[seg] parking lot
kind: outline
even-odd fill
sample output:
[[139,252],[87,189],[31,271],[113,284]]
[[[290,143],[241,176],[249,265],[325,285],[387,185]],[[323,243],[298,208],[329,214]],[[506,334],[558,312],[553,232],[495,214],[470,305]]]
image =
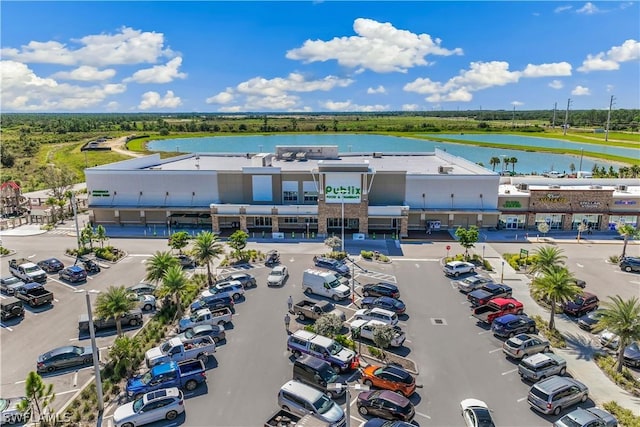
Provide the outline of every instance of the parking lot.
[[[397,283],[408,313],[400,318],[400,325],[407,334],[407,342],[396,352],[414,361],[418,368],[417,383],[423,386],[410,398],[416,409],[415,425],[450,425],[462,423],[458,402],[471,397],[487,401],[498,425],[523,426],[548,425],[557,417],[542,416],[530,409],[526,399],[530,384],[523,382],[517,372],[517,363],[505,358],[501,350],[502,342],[473,319],[465,296],[452,287],[451,280],[442,274],[440,259],[445,255],[444,242],[407,248],[404,257],[395,259],[389,264],[358,261],[367,272],[355,269],[356,291],[364,284],[385,281]],[[246,271],[256,277],[259,286],[247,290],[245,298],[238,303],[224,345],[220,346],[209,364],[207,386],[186,394],[186,416],[178,418],[177,423],[192,426],[214,425],[229,426],[259,426],[277,409],[277,393],[281,385],[291,379],[292,359],[286,347],[287,336],[283,319],[290,294],[295,302],[305,298],[301,286],[302,272],[313,265],[312,257],[326,250],[326,246],[316,243],[277,244],[282,263],[289,268],[290,278],[282,288],[267,288],[266,279],[270,269],[258,263]],[[114,239],[111,244],[126,251],[129,256],[80,285],[68,285],[50,277],[46,287],[54,292],[55,300],[52,308],[40,312],[28,310],[23,322],[5,324],[0,332],[2,365],[2,396],[22,394],[27,371],[34,369],[37,355],[54,347],[69,344],[88,345],[88,337],[78,337],[77,316],[85,311],[85,289],[95,300],[95,295],[110,285],[132,285],[144,277],[144,261],[156,251],[167,249],[165,240]],[[55,256],[67,264],[72,259],[62,256],[64,248],[74,245],[71,239],[62,236],[46,235],[29,237],[4,237],[5,245],[18,250],[14,256],[38,259]],[[92,367],[46,375],[45,380],[55,385],[57,408],[91,378]],[[336,304],[346,312],[348,322],[358,308],[358,297],[354,304],[350,300]],[[115,332],[99,333],[98,346],[105,350],[115,338]],[[352,426],[366,421],[357,411],[354,392],[351,403]],[[583,274],[591,290],[598,289],[586,268]],[[617,286],[628,288],[626,282],[637,280],[637,275],[626,276]],[[343,380],[358,381],[358,371],[343,375]],[[266,252],[275,246],[253,244],[249,246]],[[292,317],[292,329],[305,326]],[[105,414],[105,424],[111,425],[110,411]],[[220,275],[236,269],[218,269]],[[35,247],[47,248],[34,252]]]

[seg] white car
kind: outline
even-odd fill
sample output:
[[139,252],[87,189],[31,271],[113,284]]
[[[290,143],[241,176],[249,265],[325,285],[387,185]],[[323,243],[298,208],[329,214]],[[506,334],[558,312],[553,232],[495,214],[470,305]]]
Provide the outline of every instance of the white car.
[[618,336],[612,332],[605,329],[599,335],[599,339],[600,343],[603,347],[608,348],[613,350],[617,350],[619,348],[619,344],[620,340]]
[[25,397],[14,397],[10,398],[0,398],[0,425],[13,424],[24,424],[29,421],[29,417],[18,409],[18,406],[20,402],[26,399]]
[[178,388],[173,387],[150,392],[145,394],[141,397],[119,407],[114,411],[113,420],[116,427],[133,427],[163,420],[173,420],[185,411],[184,405],[183,394]]
[[491,413],[486,403],[477,399],[469,398],[461,401],[460,405],[463,418],[467,427],[495,427],[495,424],[492,418]]
[[[378,320],[366,320],[358,319],[351,322],[349,326],[352,334],[355,337],[359,336],[366,339],[373,341],[375,328],[381,326],[386,326],[387,324]],[[396,347],[401,347],[406,339],[406,335],[399,326],[393,326],[394,334],[389,346]]]
[[443,268],[444,273],[449,276],[457,277],[461,274],[469,273],[473,273],[475,270],[475,265],[471,263],[462,261],[452,261],[445,264]]
[[391,311],[379,308],[375,308],[367,309],[361,309],[356,312],[354,316],[356,320],[377,320],[389,325],[395,326],[399,322],[397,314]]
[[156,300],[155,296],[151,295],[138,295],[132,294],[132,299],[138,302],[138,308],[144,311],[150,311],[156,309]]
[[279,265],[274,267],[270,273],[267,279],[267,286],[280,286],[284,285],[284,284],[287,279],[289,275],[287,267],[283,265]]
[[[209,289],[210,294],[226,294],[232,297],[235,302],[245,293],[244,288],[241,282],[233,280],[232,281],[217,283],[213,287]],[[204,296],[204,292],[202,295]]]

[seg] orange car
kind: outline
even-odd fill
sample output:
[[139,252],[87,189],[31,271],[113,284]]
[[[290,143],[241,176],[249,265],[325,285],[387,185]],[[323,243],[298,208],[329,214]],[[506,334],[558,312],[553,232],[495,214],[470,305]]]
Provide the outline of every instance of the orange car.
[[406,397],[410,396],[414,392],[416,387],[415,378],[407,371],[401,367],[396,365],[383,366],[369,365],[362,372],[362,382],[367,385],[398,392],[402,394]]

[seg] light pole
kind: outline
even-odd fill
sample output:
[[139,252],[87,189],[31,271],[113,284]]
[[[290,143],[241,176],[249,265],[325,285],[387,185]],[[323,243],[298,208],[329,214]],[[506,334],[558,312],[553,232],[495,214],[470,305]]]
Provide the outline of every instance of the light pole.
[[96,344],[95,331],[93,322],[93,318],[90,297],[89,292],[85,291],[86,300],[87,308],[89,329],[93,356],[94,374],[96,382],[96,389],[98,401],[98,409],[101,414],[104,409],[104,405],[103,394],[99,363],[98,348]]
[[485,246],[483,243],[482,248],[482,257],[484,263],[485,255]]
[[585,149],[581,148],[581,153],[579,167],[579,171],[582,171],[583,152],[584,150]]
[[344,229],[345,231],[344,222],[345,218],[344,217],[344,192],[341,192],[341,243],[341,249],[342,253],[345,253],[344,240]]
[[346,427],[350,427],[350,404],[351,406],[350,391],[352,389],[358,391],[370,391],[370,386],[358,383],[353,384],[343,383],[332,383],[327,385],[327,390],[334,390],[339,391],[345,388],[346,392],[346,401],[345,403],[346,409],[345,413],[346,417]]
[[77,241],[77,245],[78,253],[80,253],[81,247],[81,241],[77,212],[77,205],[75,193],[72,193],[71,200],[74,215],[75,227]]
[[504,281],[504,269],[505,263],[506,262],[502,261],[501,266],[502,267],[501,270],[501,281],[499,282],[503,283]]

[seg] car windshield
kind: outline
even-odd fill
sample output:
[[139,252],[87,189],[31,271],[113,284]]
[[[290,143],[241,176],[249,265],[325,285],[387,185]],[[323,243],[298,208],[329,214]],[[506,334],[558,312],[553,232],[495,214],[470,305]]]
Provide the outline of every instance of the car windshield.
[[80,347],[73,347],[73,353],[77,354],[75,355],[80,355],[84,353],[84,349]]
[[162,345],[160,349],[161,349],[162,353],[168,353],[171,348],[172,348],[170,342],[166,342],[166,343]]
[[33,267],[29,267],[25,268],[25,272],[29,273],[36,272],[40,269],[38,266],[31,266]]
[[337,381],[338,375],[335,371],[334,369],[329,368],[320,372],[323,382],[324,380],[327,384],[332,383]]
[[329,283],[328,285],[332,288],[336,288],[340,286],[340,282],[336,279],[335,280]]
[[314,406],[318,412],[318,413],[323,414],[327,412],[332,407],[333,403],[333,401],[325,395],[322,395],[314,404]]
[[480,427],[495,427],[490,414],[489,411],[483,408],[480,408],[475,410],[478,423],[477,425]]
[[144,397],[140,397],[133,402],[133,406],[132,407],[134,413],[138,413],[143,406],[144,403],[143,398]]
[[570,415],[565,415],[560,421],[564,426],[569,427],[582,427],[583,425],[582,423],[578,422],[572,418],[571,417]]
[[0,411],[4,411],[9,405],[9,401],[6,399],[0,399]]
[[343,346],[338,343],[334,341],[329,347],[328,349],[330,354],[333,355],[335,355],[339,353],[343,350]]
[[273,276],[281,276],[283,273],[283,271],[279,270],[273,270],[271,274]]
[[151,381],[152,377],[151,372],[149,371],[143,375],[140,379],[141,383],[145,385],[146,385]]
[[584,298],[580,296],[579,296],[574,299],[574,303],[578,305],[582,305],[584,302]]
[[328,313],[334,310],[335,308],[334,304],[328,303],[323,306],[322,307],[322,311],[326,313]]

